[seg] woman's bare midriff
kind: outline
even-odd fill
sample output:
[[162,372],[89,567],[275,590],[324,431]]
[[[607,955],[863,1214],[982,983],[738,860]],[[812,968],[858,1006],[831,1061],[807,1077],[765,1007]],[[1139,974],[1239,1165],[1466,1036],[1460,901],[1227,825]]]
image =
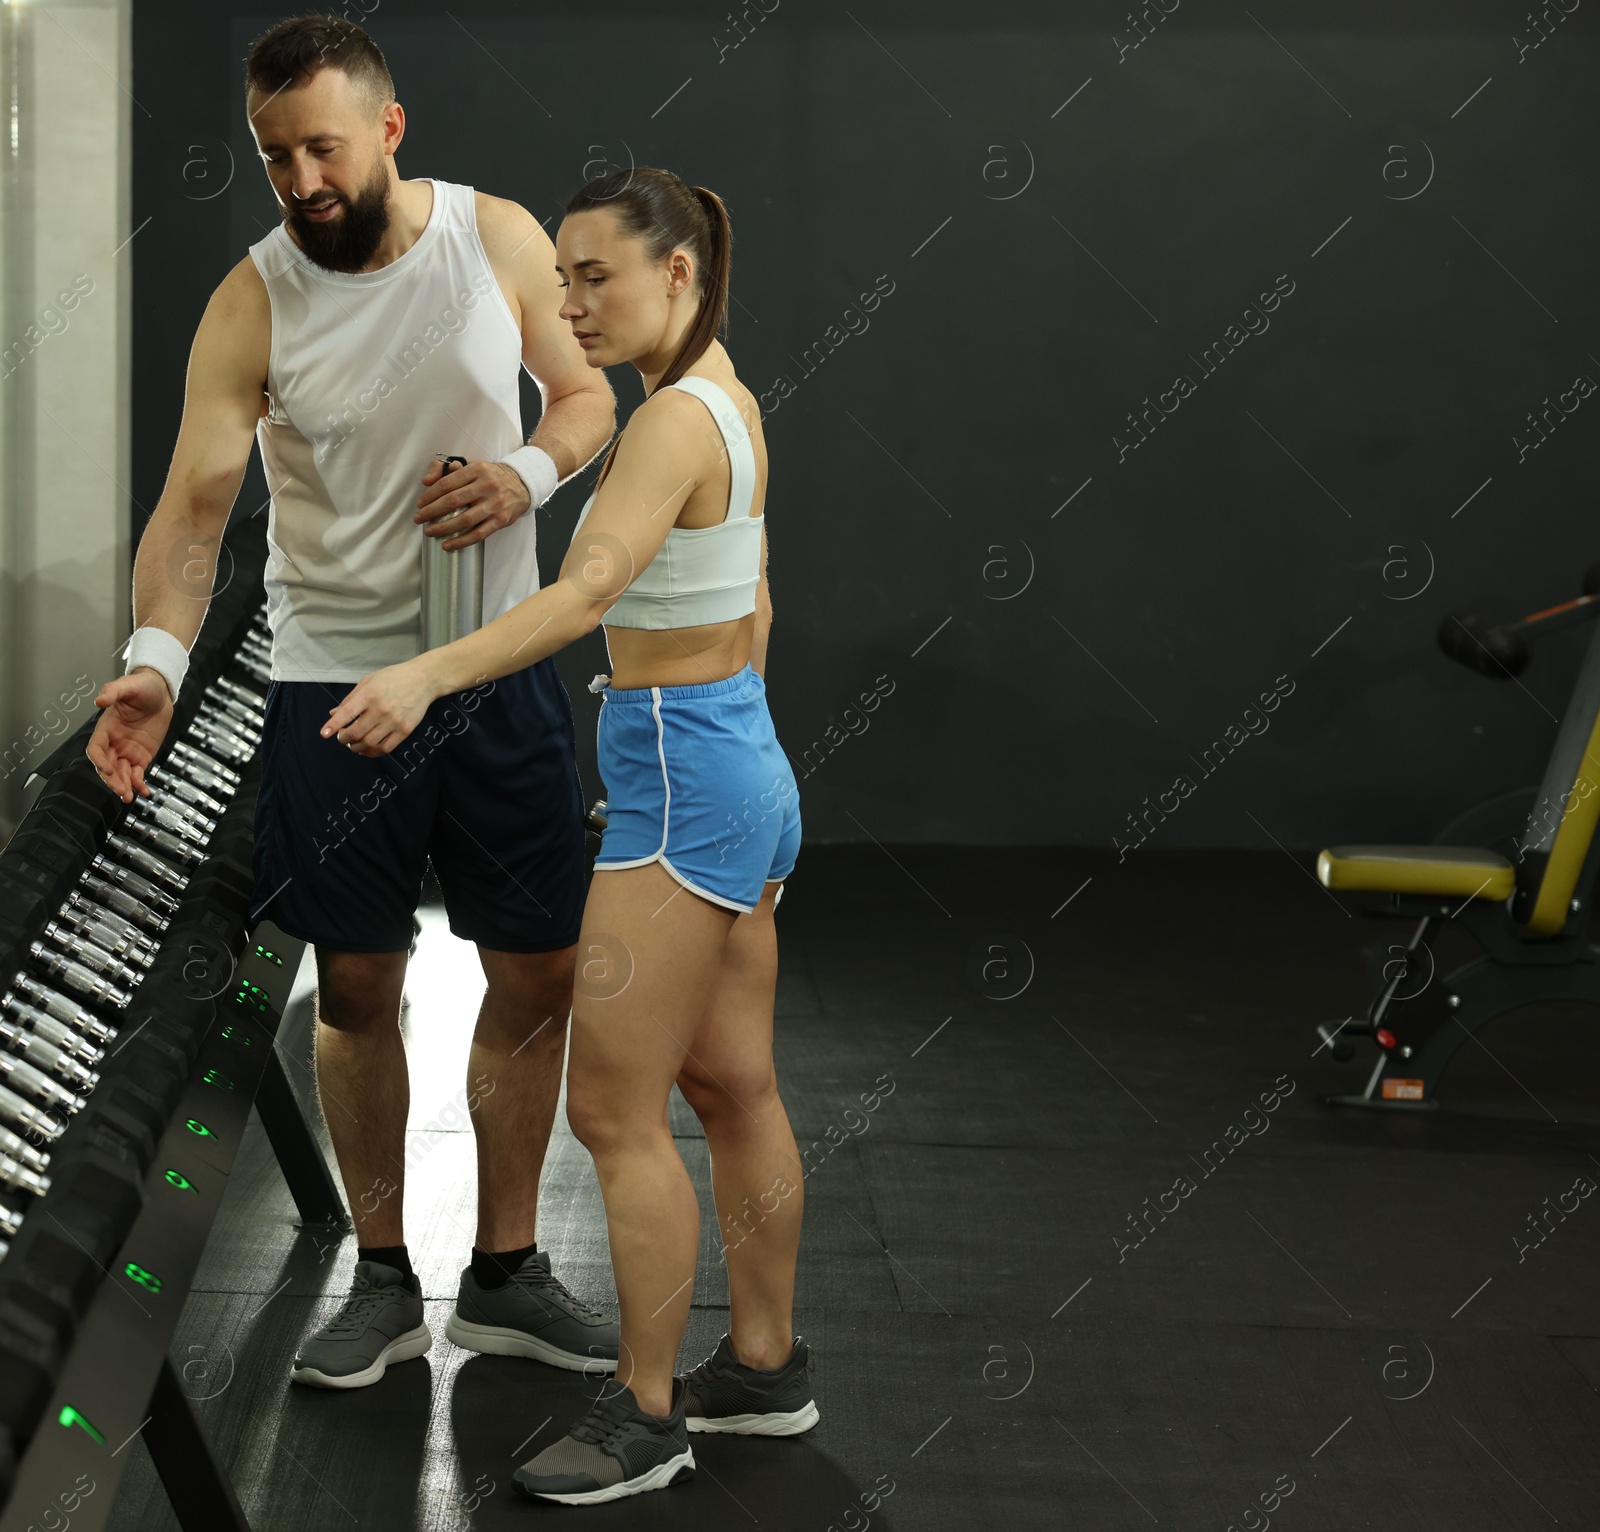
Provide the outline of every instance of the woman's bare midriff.
[[695,685],[723,679],[738,673],[749,660],[757,616],[752,613],[740,619],[678,629],[650,630],[605,626],[605,636],[612,663],[611,685],[618,689],[657,686]]

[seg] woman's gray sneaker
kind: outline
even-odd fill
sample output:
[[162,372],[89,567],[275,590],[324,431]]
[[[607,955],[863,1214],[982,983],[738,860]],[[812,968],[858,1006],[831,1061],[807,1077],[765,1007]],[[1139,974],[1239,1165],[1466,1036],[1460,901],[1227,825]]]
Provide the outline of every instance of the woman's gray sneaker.
[[729,1335],[724,1333],[711,1357],[683,1375],[686,1386],[686,1424],[689,1431],[777,1436],[800,1434],[815,1425],[820,1417],[808,1382],[809,1346],[796,1335],[789,1360],[776,1369],[757,1371],[738,1362]]
[[570,1293],[551,1273],[549,1252],[536,1250],[501,1287],[486,1289],[479,1285],[469,1265],[462,1273],[457,1305],[446,1326],[446,1337],[459,1346],[479,1352],[533,1358],[555,1366],[597,1375],[616,1373],[620,1337],[618,1324]]
[[684,1417],[685,1392],[682,1378],[673,1378],[671,1412],[665,1419],[641,1411],[630,1387],[607,1384],[584,1418],[562,1440],[553,1443],[515,1471],[514,1481],[531,1496],[567,1504],[597,1503],[668,1486],[687,1476],[695,1466]]
[[292,1381],[326,1388],[355,1388],[381,1380],[389,1364],[425,1354],[431,1347],[417,1276],[403,1280],[398,1270],[378,1261],[357,1261],[351,1294],[331,1321],[308,1338],[297,1353],[291,1373]]

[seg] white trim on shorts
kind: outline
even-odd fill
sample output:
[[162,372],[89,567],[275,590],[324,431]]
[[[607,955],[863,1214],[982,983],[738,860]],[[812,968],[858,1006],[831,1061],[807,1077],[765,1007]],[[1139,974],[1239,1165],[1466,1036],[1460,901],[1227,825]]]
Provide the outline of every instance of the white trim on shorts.
[[[682,886],[715,904],[745,914],[753,913],[758,906],[745,906],[699,887],[681,874],[660,852],[649,857],[625,863],[612,862],[604,864],[597,862],[593,865],[593,872],[631,869],[658,863]],[[779,886],[773,902],[774,912],[781,899],[786,879],[766,879],[763,884],[775,883]]]
[[612,869],[620,870],[647,865],[662,858],[667,845],[671,792],[664,754],[664,726],[660,711],[661,695],[659,687],[652,687],[653,698],[651,709],[657,725],[658,753],[664,790],[663,827],[662,839],[657,851],[649,856],[625,862],[594,863],[594,871]]
[[[671,792],[664,752],[664,724],[661,714],[661,687],[651,687],[653,695],[652,710],[657,726],[658,757],[664,789],[663,826],[662,841],[656,852],[647,857],[625,862],[594,862],[593,872],[631,869],[659,862],[679,884],[720,907],[746,914],[753,913],[757,905],[747,906],[714,893],[693,883],[673,866],[665,855],[669,834]],[[781,879],[768,879],[763,882],[779,882],[780,888],[774,902],[774,910],[782,894]]]

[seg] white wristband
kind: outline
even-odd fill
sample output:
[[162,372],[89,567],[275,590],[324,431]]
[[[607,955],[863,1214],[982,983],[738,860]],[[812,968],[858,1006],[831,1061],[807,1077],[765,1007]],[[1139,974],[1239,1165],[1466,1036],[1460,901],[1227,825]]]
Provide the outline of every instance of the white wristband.
[[189,661],[189,654],[183,643],[167,630],[153,625],[144,625],[135,630],[127,647],[126,673],[144,665],[162,674],[175,704]]
[[530,444],[525,444],[500,461],[513,469],[524,482],[530,497],[530,510],[538,509],[553,494],[560,480],[559,471],[553,460],[544,450]]

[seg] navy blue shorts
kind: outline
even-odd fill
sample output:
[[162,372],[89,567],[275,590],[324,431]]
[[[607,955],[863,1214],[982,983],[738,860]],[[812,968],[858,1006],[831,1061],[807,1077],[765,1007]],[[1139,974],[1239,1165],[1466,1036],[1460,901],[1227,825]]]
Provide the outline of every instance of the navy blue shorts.
[[587,853],[570,698],[550,658],[496,680],[434,701],[418,726],[396,750],[382,757],[362,756],[318,732],[352,683],[272,681],[267,692],[254,846],[255,900],[250,919],[270,919],[288,934],[330,950],[379,952],[408,950],[427,860],[432,859],[453,934],[493,950],[526,953],[564,949],[578,939],[586,891]]

